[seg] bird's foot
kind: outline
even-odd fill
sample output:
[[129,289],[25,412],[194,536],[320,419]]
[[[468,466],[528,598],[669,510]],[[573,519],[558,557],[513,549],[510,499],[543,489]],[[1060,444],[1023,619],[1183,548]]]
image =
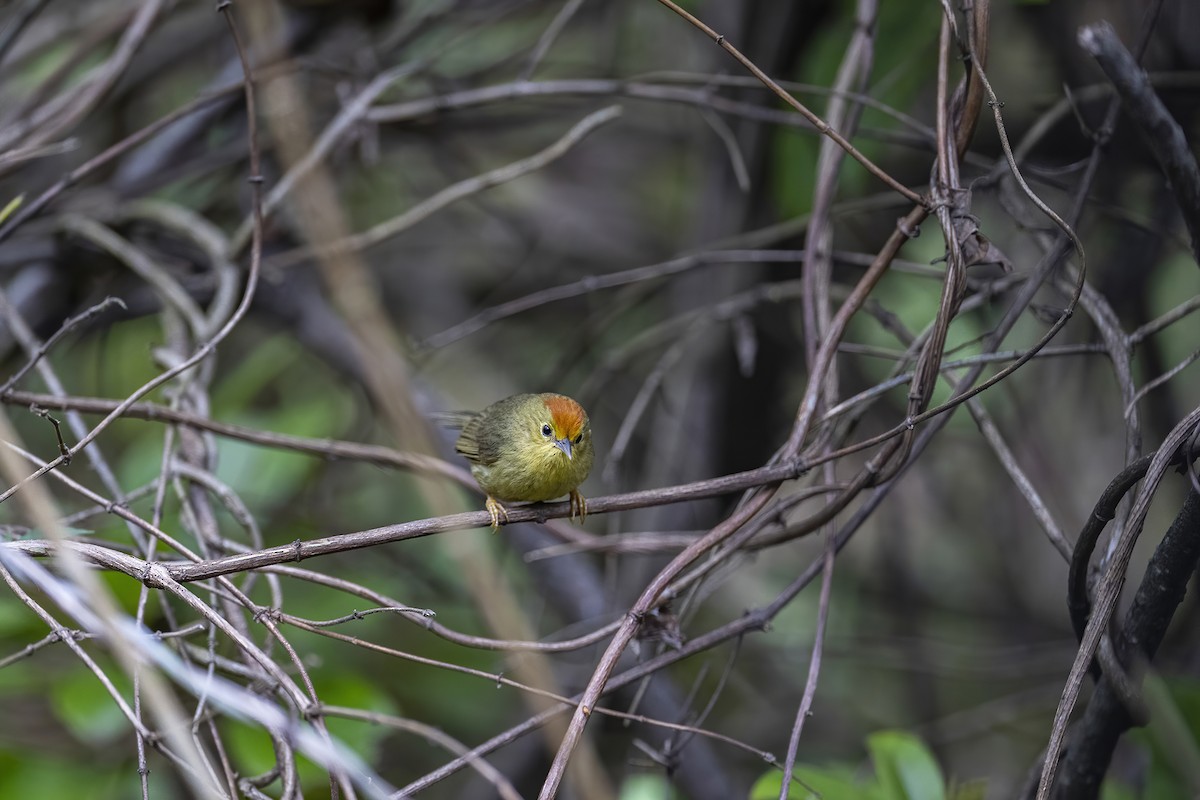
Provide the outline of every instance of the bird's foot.
[[587,513],[587,506],[586,499],[576,490],[571,490],[570,495],[571,519],[575,519],[577,515],[581,523],[585,521]]
[[501,518],[503,518],[504,524],[508,524],[508,514],[506,509],[496,499],[489,495],[486,500],[486,508],[490,515],[491,519],[491,525],[493,532],[497,531],[500,525]]

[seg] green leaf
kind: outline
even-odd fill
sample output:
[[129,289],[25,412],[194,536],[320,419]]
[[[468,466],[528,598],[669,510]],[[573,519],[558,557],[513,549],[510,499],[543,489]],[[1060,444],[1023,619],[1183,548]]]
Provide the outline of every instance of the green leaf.
[[24,194],[21,194],[9,201],[0,212],[0,223],[4,222],[16,209],[20,207],[24,199]]
[[[789,800],[883,800],[878,785],[865,784],[855,779],[855,770],[848,767],[834,766],[822,768],[798,766],[794,771]],[[782,786],[783,773],[776,768],[758,778],[751,790],[748,800],[777,800]]]
[[870,736],[867,743],[875,768],[877,778],[883,790],[883,796],[889,800],[945,800],[945,782],[938,764],[928,749],[919,738],[902,731],[884,731]]

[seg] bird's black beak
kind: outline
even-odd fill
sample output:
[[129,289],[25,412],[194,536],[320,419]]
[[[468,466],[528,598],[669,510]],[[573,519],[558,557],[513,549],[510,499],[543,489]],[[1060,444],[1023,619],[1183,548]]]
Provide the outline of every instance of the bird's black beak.
[[554,444],[565,453],[569,460],[573,458],[572,451],[572,445],[569,438],[555,439]]

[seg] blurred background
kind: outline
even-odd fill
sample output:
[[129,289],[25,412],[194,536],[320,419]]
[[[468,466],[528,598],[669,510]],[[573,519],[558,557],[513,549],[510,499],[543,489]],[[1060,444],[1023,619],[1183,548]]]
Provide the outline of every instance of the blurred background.
[[[947,273],[945,237],[932,216],[907,242],[839,337],[831,371],[810,373],[830,321],[914,203],[847,157],[684,17],[650,0],[292,0],[237,0],[231,13],[252,68],[264,211],[257,286],[242,310],[255,243],[247,106],[235,38],[213,2],[13,0],[0,8],[0,345],[10,440],[32,454],[4,485],[60,454],[52,415],[69,446],[154,376],[202,352],[202,364],[152,389],[136,419],[117,419],[69,463],[40,479],[68,536],[107,552],[179,564],[483,508],[435,412],[479,408],[518,391],[562,391],[589,410],[598,458],[583,493],[590,497],[680,485],[764,466],[784,447],[807,392],[820,400],[805,454],[830,453],[903,425],[909,406],[910,343],[934,326]],[[791,797],[1016,797],[1034,780],[1077,644],[1067,607],[1068,562],[1047,529],[1074,542],[1105,487],[1131,461],[1154,450],[1196,404],[1200,275],[1171,186],[1127,116],[1105,129],[1110,84],[1075,38],[1080,26],[1106,19],[1131,51],[1147,35],[1143,66],[1191,143],[1200,135],[1200,9],[1186,0],[1009,1],[989,4],[987,72],[1026,181],[1076,230],[1087,252],[1084,298],[1045,351],[978,397],[987,425],[957,407],[927,444],[890,463],[905,470],[882,490],[859,487],[828,525],[808,524],[833,492],[857,477],[876,449],[842,455],[782,486],[741,546],[707,551],[619,661],[618,676],[671,653],[683,655],[605,697],[604,706],[635,718],[593,715],[562,798],[775,798],[818,641],[820,674],[796,749]],[[747,500],[737,492],[563,521],[441,533],[286,564],[183,585],[209,614],[113,565],[95,573],[122,613],[141,620],[182,661],[300,719],[280,680],[310,699],[307,721],[327,729],[387,785],[432,798],[536,797],[563,730],[513,730],[550,701],[496,677],[566,696],[582,690],[622,615],[671,558]],[[44,586],[11,577],[0,603],[0,797],[189,797],[199,790],[163,739],[113,635],[100,635]],[[925,195],[935,171],[940,4],[910,0],[730,0],[683,4],[901,185]],[[964,208],[1000,257],[967,267],[964,300],[948,331],[941,361],[967,363],[994,349],[985,378],[1034,345],[1071,303],[1081,259],[1061,257],[1003,341],[988,340],[1060,234],[1012,180],[988,102],[960,165]],[[1200,794],[1200,607],[1189,593],[1153,662],[1154,722],[1122,738],[1105,775],[1104,798],[1185,798]],[[218,796],[372,796],[296,742],[175,678],[169,686]],[[1189,491],[1189,477],[1169,470],[1153,501],[1117,619]],[[0,506],[1,538],[32,553],[47,535],[20,492]],[[685,653],[687,644],[769,607],[773,617]],[[454,759],[496,736],[504,739],[478,770]],[[837,535],[840,550],[821,601],[821,555]],[[953,44],[947,93],[964,77],[964,59]],[[930,405],[946,401],[958,372],[946,373]],[[397,450],[450,462],[406,461]],[[247,642],[213,625],[223,617]]]

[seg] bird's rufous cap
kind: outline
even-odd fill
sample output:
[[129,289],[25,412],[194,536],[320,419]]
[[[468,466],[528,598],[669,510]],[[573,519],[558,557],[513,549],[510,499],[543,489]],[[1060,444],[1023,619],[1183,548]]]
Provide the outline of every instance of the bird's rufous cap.
[[586,413],[577,401],[565,396],[556,394],[543,394],[542,399],[551,414],[551,420],[557,434],[572,440],[582,432],[586,419]]

